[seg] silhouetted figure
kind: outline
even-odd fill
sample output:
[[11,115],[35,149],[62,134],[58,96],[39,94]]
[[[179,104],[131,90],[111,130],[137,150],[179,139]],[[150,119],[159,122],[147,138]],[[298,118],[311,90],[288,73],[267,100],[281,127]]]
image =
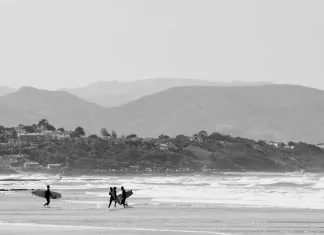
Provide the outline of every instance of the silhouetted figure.
[[50,202],[50,197],[52,196],[54,198],[50,190],[50,186],[48,184],[47,186],[47,190],[45,192],[45,198],[47,202],[42,206],[49,206]]
[[126,200],[127,194],[126,196],[126,191],[122,185],[121,189],[122,191],[122,198],[121,203],[124,207],[124,209],[127,205]]
[[115,200],[116,202],[116,198],[114,192],[114,191],[112,187],[110,187],[110,193],[109,191],[110,199],[108,209],[110,208],[112,201],[114,201]]
[[117,190],[115,186],[113,189],[114,196],[115,202],[114,208],[115,207],[116,209],[117,197]]

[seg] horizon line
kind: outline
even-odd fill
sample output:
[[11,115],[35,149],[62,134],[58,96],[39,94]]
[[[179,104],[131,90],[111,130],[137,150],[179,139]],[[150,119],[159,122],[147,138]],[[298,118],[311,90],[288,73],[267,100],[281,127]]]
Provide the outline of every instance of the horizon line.
[[[4,84],[0,84],[0,87],[19,90],[20,88],[25,87],[30,87],[39,89],[43,90],[56,91],[70,89],[76,89],[86,87],[94,84],[103,83],[107,83],[112,82],[119,83],[123,84],[132,83],[143,81],[154,80],[173,80],[171,79],[178,80],[191,80],[202,81],[211,82],[217,84],[228,84],[238,82],[244,84],[262,83],[267,84],[280,84],[282,83],[277,83],[270,81],[264,81],[260,80],[248,81],[238,80],[234,79],[229,81],[216,81],[209,79],[194,78],[172,77],[157,77],[155,78],[143,78],[132,80],[99,80],[85,84],[82,84],[74,86],[69,86],[58,88],[38,87],[40,86],[30,85],[26,84],[18,86],[12,86]],[[301,85],[299,84],[289,84],[292,85]],[[300,86],[304,86],[306,85],[302,85]]]

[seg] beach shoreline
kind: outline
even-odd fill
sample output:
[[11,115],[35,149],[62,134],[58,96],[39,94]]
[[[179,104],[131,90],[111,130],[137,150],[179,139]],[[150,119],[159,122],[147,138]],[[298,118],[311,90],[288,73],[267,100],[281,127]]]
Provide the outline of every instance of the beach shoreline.
[[218,171],[218,170],[206,172],[206,171],[181,172],[159,173],[154,172],[150,173],[120,173],[108,172],[86,171],[80,170],[64,172],[65,171],[32,171],[24,170],[26,171],[4,172],[0,172],[0,176],[4,177],[8,176],[17,175],[23,175],[27,176],[34,175],[38,175],[36,174],[47,176],[49,175],[65,177],[82,177],[86,176],[89,177],[93,176],[94,177],[99,176],[134,177],[148,176],[157,177],[180,176],[196,176],[194,175],[208,176],[228,174],[277,174],[275,173],[287,174],[291,173],[292,174],[306,173],[313,174],[324,174],[324,172],[312,171],[271,171],[230,171]]
[[[0,191],[0,234],[34,234],[38,232],[45,234],[88,234],[92,235],[114,233],[123,234],[155,234],[170,235],[185,234],[244,235],[248,234],[257,235],[292,234],[313,234],[324,233],[324,223],[321,218],[324,213],[323,199],[324,177],[319,174],[291,173],[287,174],[257,173],[253,172],[245,173],[223,172],[219,174],[205,175],[198,174],[194,175],[142,176],[109,176],[105,177],[97,176],[64,177],[60,179],[51,175],[47,176],[42,174],[19,175],[3,176],[0,181],[1,188],[9,191]],[[122,185],[127,189],[132,189],[134,193],[128,200],[129,208],[124,209],[120,204],[115,208],[108,209],[109,197],[108,193],[109,187],[116,186],[119,192]],[[51,187],[51,191],[62,193],[62,199],[51,200],[50,208],[43,207],[45,199],[31,195],[31,189],[44,189],[49,183]]]
[[198,206],[194,207],[182,205],[171,204],[167,206],[136,206],[126,209],[120,208],[108,210],[107,207],[108,201],[99,207],[94,204],[78,204],[77,206],[72,203],[67,203],[62,200],[53,200],[51,208],[43,208],[41,199],[37,198],[25,197],[24,193],[16,193],[12,195],[1,196],[0,227],[1,227],[0,234],[33,234],[40,231],[44,234],[89,234],[93,235],[102,234],[113,232],[124,235],[127,234],[161,234],[165,235],[196,234],[232,235],[251,234],[277,234],[281,233],[294,235],[299,234],[313,234],[324,233],[324,224],[322,217],[324,210],[299,209],[240,207],[215,207],[211,208]]

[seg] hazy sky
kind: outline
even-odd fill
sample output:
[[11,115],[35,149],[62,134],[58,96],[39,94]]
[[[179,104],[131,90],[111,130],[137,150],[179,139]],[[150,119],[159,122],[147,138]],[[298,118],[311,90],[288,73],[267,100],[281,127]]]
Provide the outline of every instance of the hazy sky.
[[127,81],[148,78],[169,77],[198,78],[219,81],[241,80],[246,81],[272,81],[278,83],[289,83],[306,85],[324,89],[324,0],[195,0],[86,0],[0,0],[0,84],[15,87],[26,85],[50,89],[79,86],[102,80],[116,80]]

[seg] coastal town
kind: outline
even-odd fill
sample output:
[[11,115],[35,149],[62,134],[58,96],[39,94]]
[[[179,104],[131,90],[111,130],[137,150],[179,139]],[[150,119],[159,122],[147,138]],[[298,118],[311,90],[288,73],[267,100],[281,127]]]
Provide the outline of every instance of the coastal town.
[[[39,162],[30,160],[30,155],[21,152],[26,146],[31,147],[43,144],[58,143],[71,143],[79,140],[92,139],[100,139],[105,141],[111,149],[116,149],[117,152],[126,149],[135,149],[139,148],[148,149],[152,152],[164,152],[177,150],[177,148],[173,143],[168,141],[169,137],[162,135],[157,139],[151,138],[138,138],[135,134],[124,137],[125,136],[117,137],[115,132],[109,133],[103,128],[100,136],[94,135],[86,135],[82,127],[78,127],[73,131],[61,128],[57,129],[48,123],[47,120],[43,119],[37,125],[27,126],[20,124],[18,126],[6,128],[4,127],[0,127],[0,135],[2,156],[0,156],[0,169],[12,169],[22,171],[57,172],[69,169],[69,162],[67,156],[65,163],[52,163],[44,165]],[[107,169],[95,170],[98,172],[123,173],[151,173],[174,172],[192,172],[192,169],[188,168],[171,169],[158,167],[148,167],[142,168],[137,165],[120,169],[112,167]],[[188,139],[194,142],[201,142],[201,135],[197,134]],[[10,153],[3,154],[3,150],[8,150],[12,152]],[[17,151],[18,148],[20,153],[12,153]]]
[[[57,129],[49,123],[45,118],[30,126],[20,124],[15,127],[0,127],[0,169],[10,171],[57,172],[61,173],[72,172],[89,172],[119,174],[143,174],[209,172],[226,169],[231,170],[256,170],[264,168],[277,168],[276,164],[289,169],[286,163],[282,165],[286,161],[297,161],[295,147],[306,146],[317,149],[318,153],[322,154],[322,149],[318,146],[290,142],[286,144],[282,142],[268,141],[257,141],[224,135],[216,132],[209,135],[206,131],[201,131],[190,136],[180,135],[173,138],[162,134],[157,138],[149,137],[139,137],[135,134],[119,137],[115,131],[108,132],[105,128],[100,129],[100,134],[86,134],[82,127],[77,127],[73,130]],[[248,167],[240,163],[240,159],[254,157],[272,156],[271,163],[252,166]],[[260,157],[252,161],[260,161]],[[280,158],[275,161],[275,157]]]

